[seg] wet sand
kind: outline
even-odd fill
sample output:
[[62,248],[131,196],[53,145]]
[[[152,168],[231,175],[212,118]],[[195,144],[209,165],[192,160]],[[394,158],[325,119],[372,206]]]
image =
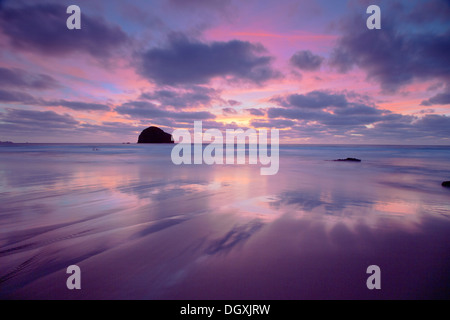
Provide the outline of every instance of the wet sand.
[[[90,146],[63,146],[22,147],[18,149],[0,150],[1,211],[0,252],[0,298],[5,299],[418,299],[450,298],[450,210],[448,189],[440,187],[442,177],[449,174],[448,149],[349,147],[286,147],[281,149],[280,170],[276,176],[260,176],[259,167],[250,165],[196,166],[176,166],[170,163],[170,146],[100,146],[94,155]],[[74,263],[81,268],[81,290],[68,290],[66,268]],[[381,267],[381,290],[368,290],[366,268],[374,264]],[[362,158],[362,163],[340,163],[326,160],[348,157]]]

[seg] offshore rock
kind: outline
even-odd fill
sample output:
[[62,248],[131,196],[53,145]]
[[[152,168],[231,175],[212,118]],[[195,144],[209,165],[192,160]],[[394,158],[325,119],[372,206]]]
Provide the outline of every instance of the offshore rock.
[[361,162],[361,160],[356,158],[348,158],[344,159],[337,159],[332,161],[342,161],[357,162]]
[[153,126],[152,125],[151,127],[144,129],[139,136],[138,141],[138,143],[174,143],[173,139],[171,134],[165,132],[161,129],[157,127]]

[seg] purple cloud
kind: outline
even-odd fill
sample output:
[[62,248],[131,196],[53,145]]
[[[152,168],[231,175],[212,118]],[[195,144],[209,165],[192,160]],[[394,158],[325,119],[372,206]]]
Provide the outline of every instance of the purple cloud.
[[307,71],[314,71],[319,69],[324,60],[324,58],[320,56],[316,55],[314,55],[311,51],[307,50],[302,50],[304,51],[299,51],[294,54],[290,59],[290,64],[302,70]]
[[4,68],[0,67],[0,86],[3,87],[19,88],[32,89],[40,89],[38,90],[50,89],[59,87],[59,86],[56,80],[50,76],[43,74],[38,74],[27,72],[21,69],[15,68]]
[[77,101],[58,100],[56,101],[49,101],[44,103],[45,105],[50,106],[60,106],[68,108],[73,110],[80,111],[109,111],[110,109],[109,105],[94,103],[89,103]]
[[250,108],[246,109],[245,110],[245,111],[254,116],[264,116],[266,113],[264,109]]
[[66,20],[68,16],[65,6],[57,4],[42,4],[20,7],[5,7],[0,12],[0,27],[1,31],[8,39],[10,44],[17,49],[36,52],[44,55],[59,56],[79,52],[87,53],[96,58],[106,59],[111,56],[120,47],[128,43],[130,40],[127,35],[121,28],[110,23],[99,17],[93,17],[83,11],[82,18],[82,28],[79,30],[69,30],[66,26]]
[[[347,126],[348,131],[353,127],[371,124],[383,120],[384,116],[390,114],[390,111],[377,109],[375,106],[349,101],[346,94],[321,91],[314,91],[304,94],[291,94],[285,97],[277,97],[272,99],[272,102],[278,103],[279,107],[268,108],[267,112],[269,119],[278,119],[297,120],[306,124],[310,121],[315,121],[327,126]],[[350,93],[349,96],[355,96]]]
[[26,93],[8,90],[4,90],[0,89],[0,102],[7,103],[16,103],[31,104],[38,103],[36,99],[30,95]]
[[9,124],[18,125],[18,129],[26,129],[27,131],[31,129],[38,129],[42,130],[53,129],[62,129],[73,128],[80,123],[71,116],[72,115],[66,114],[62,115],[52,111],[45,111],[25,110],[8,108],[4,113],[0,114],[0,120],[5,123]]
[[348,107],[348,102],[344,94],[336,93],[329,93],[325,91],[313,91],[306,94],[291,94],[284,98],[275,98],[271,100],[277,102],[278,102],[282,105],[287,106],[291,106],[300,108],[313,109],[321,109],[327,107]]
[[232,100],[229,100],[227,101],[228,105],[233,106],[238,106],[242,104],[241,102],[234,100],[230,99]]
[[236,115],[237,113],[237,112],[234,108],[226,107],[228,108],[223,108],[222,111],[223,115],[227,116],[230,115]]
[[104,104],[83,102],[78,101],[58,100],[47,100],[35,98],[27,93],[9,90],[4,90],[0,89],[0,102],[9,103],[13,103],[29,105],[42,106],[60,106],[68,108],[77,111],[109,111],[110,107]]
[[[441,22],[435,20],[430,21],[429,11],[419,11],[421,6],[427,6],[424,2],[420,2],[408,10],[398,2],[391,2],[384,5],[382,28],[378,30],[369,30],[361,26],[365,25],[364,17],[356,15],[349,18],[342,24],[343,34],[331,55],[330,64],[342,72],[346,72],[356,66],[366,71],[368,79],[378,82],[383,90],[387,92],[395,92],[402,86],[409,84],[416,80],[440,79],[448,82],[450,71],[450,55],[446,53],[450,52],[450,25],[441,21],[450,21],[449,2],[434,0],[433,3],[441,8],[440,18]],[[422,27],[418,33],[414,26],[428,22],[427,27]],[[411,20],[411,14],[415,15],[415,20]]]
[[421,102],[421,105],[425,106],[438,105],[443,105],[450,104],[450,89],[448,92],[440,93],[428,99]]
[[116,112],[122,115],[125,115],[135,119],[155,119],[166,118],[171,119],[188,121],[199,120],[204,120],[213,119],[216,117],[212,113],[205,111],[171,111],[163,109],[152,103],[144,101],[132,101],[123,104],[115,108]]
[[236,80],[248,81],[259,84],[268,80],[279,77],[279,73],[271,67],[272,58],[266,55],[262,45],[236,40],[225,42],[219,42],[205,43],[187,38],[184,34],[174,33],[169,36],[169,41],[166,47],[151,49],[144,53],[138,71],[145,77],[161,85],[200,84],[208,83],[214,77],[230,77]]
[[200,7],[205,8],[222,9],[229,5],[232,2],[229,0],[170,0],[168,1],[174,5],[179,6],[185,8]]
[[260,120],[252,120],[250,123],[251,126],[257,128],[286,128],[294,126],[296,122],[291,120],[285,119],[270,119],[266,121]]
[[[280,106],[267,108],[268,121],[253,121],[251,125],[260,126],[282,126],[283,124],[293,129],[286,134],[293,138],[312,138],[327,139],[337,136],[353,140],[362,138],[368,141],[382,140],[411,141],[415,139],[419,141],[433,141],[433,139],[446,138],[450,137],[450,118],[444,115],[428,114],[422,114],[418,116],[397,114],[387,110],[379,109],[369,101],[365,104],[359,102],[358,96],[349,91],[345,94],[329,92],[318,94],[314,91],[303,95],[292,94],[285,97],[277,97],[271,100]],[[336,99],[342,103],[332,103]],[[279,123],[275,121],[289,121]]]
[[157,102],[163,106],[171,106],[176,108],[197,107],[201,105],[205,106],[215,101],[222,101],[218,91],[212,88],[205,87],[199,86],[191,86],[183,90],[165,89],[156,90],[152,92],[146,92],[141,94],[140,99],[145,100]]

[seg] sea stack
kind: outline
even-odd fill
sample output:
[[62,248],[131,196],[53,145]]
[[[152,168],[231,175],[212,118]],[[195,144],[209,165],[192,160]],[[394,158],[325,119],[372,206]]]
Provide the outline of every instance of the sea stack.
[[332,161],[341,161],[356,162],[361,162],[361,160],[356,158],[348,158],[344,159],[337,159]]
[[153,126],[152,125],[151,127],[144,129],[139,136],[138,141],[138,143],[174,143],[173,139],[171,134],[165,132],[161,129],[157,127]]

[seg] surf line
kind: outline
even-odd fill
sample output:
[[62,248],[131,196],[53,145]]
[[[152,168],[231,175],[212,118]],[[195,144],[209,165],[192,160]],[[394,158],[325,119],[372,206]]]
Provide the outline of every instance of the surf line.
[[[269,138],[267,129],[259,129],[258,132],[254,129],[250,128],[244,131],[243,129],[226,129],[225,138],[220,130],[215,128],[206,129],[203,134],[203,126],[202,121],[194,121],[194,129],[193,134],[187,129],[175,129],[172,134],[173,139],[176,144],[173,148],[171,154],[172,162],[176,165],[186,164],[191,165],[193,160],[193,164],[205,164],[209,165],[218,164],[246,164],[246,149],[248,149],[248,163],[252,165],[258,164],[258,160],[261,165],[260,172],[261,175],[275,175],[279,169],[279,129],[271,129]],[[226,154],[224,158],[224,141]],[[208,143],[203,149],[203,143]],[[248,148],[246,146],[246,140],[248,140]],[[270,156],[268,151],[270,146]],[[194,156],[192,157],[192,148]]]

